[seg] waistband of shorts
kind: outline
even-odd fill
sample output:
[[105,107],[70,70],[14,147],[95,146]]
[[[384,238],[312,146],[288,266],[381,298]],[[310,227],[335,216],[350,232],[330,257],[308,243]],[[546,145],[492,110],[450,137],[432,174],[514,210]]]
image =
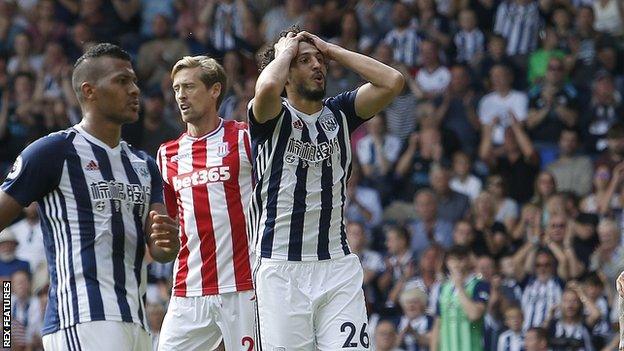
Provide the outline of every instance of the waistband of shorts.
[[350,253],[347,255],[335,258],[331,258],[326,260],[313,260],[291,261],[287,260],[277,259],[262,257],[258,257],[256,264],[284,265],[319,265],[330,264],[338,262],[350,260],[358,257],[354,253]]

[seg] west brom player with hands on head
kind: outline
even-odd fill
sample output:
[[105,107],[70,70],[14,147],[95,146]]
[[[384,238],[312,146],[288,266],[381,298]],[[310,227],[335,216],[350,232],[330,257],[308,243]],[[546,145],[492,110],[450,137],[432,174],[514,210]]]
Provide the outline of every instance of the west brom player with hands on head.
[[44,349],[53,351],[152,350],[151,341],[148,333],[144,302],[146,283],[146,263],[144,259],[146,247],[151,257],[160,262],[168,262],[175,258],[179,249],[178,229],[174,220],[167,216],[162,195],[162,183],[155,160],[121,140],[122,124],[138,121],[139,91],[129,55],[117,46],[110,44],[97,44],[75,62],[72,83],[80,104],[83,117],[80,123],[66,130],[50,134],[30,144],[17,159],[0,192],[0,229],[4,228],[31,202],[38,201],[50,281],[49,293],[42,332]]
[[214,59],[203,56],[183,57],[174,65],[171,75],[176,100],[187,129],[178,139],[164,143],[159,149],[157,159],[164,183],[164,194],[168,212],[173,217],[178,216],[180,223],[181,248],[175,263],[173,292],[160,334],[159,350],[213,350],[222,340],[226,350],[254,350],[254,296],[245,215],[248,208],[252,185],[249,137],[246,124],[234,121],[225,121],[216,114],[226,90],[226,75],[224,70]]
[[[250,230],[255,241],[255,251],[258,258],[254,267],[254,282],[256,287],[259,330],[257,341],[258,349],[277,350],[335,350],[345,348],[352,350],[369,350],[370,342],[366,326],[367,318],[362,288],[363,274],[362,267],[356,255],[352,254],[347,243],[343,216],[347,182],[351,165],[350,133],[390,103],[402,90],[404,79],[398,71],[373,59],[326,42],[312,34],[293,28],[282,34],[278,42],[264,53],[261,73],[255,86],[255,96],[248,109],[255,179],[250,215]],[[368,83],[354,90],[324,100],[328,60],[333,60],[363,77]],[[280,96],[285,89],[286,99]]]

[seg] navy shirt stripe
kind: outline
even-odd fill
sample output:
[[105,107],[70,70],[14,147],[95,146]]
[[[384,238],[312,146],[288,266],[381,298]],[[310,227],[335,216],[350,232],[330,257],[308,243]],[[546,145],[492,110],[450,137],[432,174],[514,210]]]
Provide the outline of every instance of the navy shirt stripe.
[[[129,306],[126,297],[127,292],[125,287],[126,281],[125,269],[123,259],[113,259],[113,268],[114,288],[119,306],[122,319],[125,322],[132,322],[132,318]],[[110,201],[112,216],[111,220],[112,240],[112,257],[120,258],[124,257],[125,232],[124,228],[123,219],[120,209],[116,209],[116,206],[122,206],[111,199]],[[115,180],[110,161],[105,150],[98,146],[91,144],[92,149],[99,166],[101,174],[104,180],[111,181]]]
[[[74,267],[73,258],[71,254],[68,257],[68,263],[71,268],[69,271],[69,276],[71,292],[72,296],[73,318],[74,323],[79,323],[79,312],[77,296],[77,291],[75,277],[73,267]],[[72,234],[70,229],[69,222],[67,216],[67,206],[62,192],[57,189],[54,193],[56,197],[57,196],[60,203],[63,222],[65,226],[65,230],[64,233],[66,236],[68,248],[66,252],[73,253],[72,242]]]
[[[333,185],[333,168],[331,164],[331,156],[327,159],[322,161],[321,188],[321,208],[319,222],[319,232],[317,248],[318,259],[323,260],[330,259],[329,246],[329,232],[333,207],[332,197]],[[330,143],[324,132],[319,132],[318,137],[319,143]],[[322,131],[323,130],[318,120],[315,124],[318,131]],[[339,133],[338,139],[340,139],[340,131]]]

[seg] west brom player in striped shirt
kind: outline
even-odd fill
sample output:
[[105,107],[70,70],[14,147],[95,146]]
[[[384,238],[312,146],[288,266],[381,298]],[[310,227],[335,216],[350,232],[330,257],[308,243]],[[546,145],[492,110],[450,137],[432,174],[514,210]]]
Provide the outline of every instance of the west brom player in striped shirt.
[[169,214],[180,218],[181,248],[174,269],[173,293],[161,331],[159,343],[159,350],[213,350],[222,339],[226,350],[252,350],[254,345],[254,298],[245,217],[251,193],[251,167],[249,138],[246,124],[233,121],[225,121],[216,114],[226,90],[226,75],[224,70],[214,59],[203,56],[183,57],[175,64],[171,74],[176,100],[188,130],[178,138],[160,146],[157,158],[164,182],[165,200]]
[[[366,326],[367,319],[362,288],[363,272],[357,256],[351,253],[346,240],[344,219],[343,215],[347,181],[351,164],[350,133],[390,103],[401,91],[404,81],[400,72],[373,59],[326,42],[312,34],[294,28],[284,33],[272,49],[265,53],[262,71],[256,83],[255,96],[248,109],[255,181],[250,213],[250,231],[254,237],[256,253],[259,257],[254,268],[259,323],[258,350],[334,350],[348,347],[352,350],[367,350],[371,346]],[[359,74],[368,82],[357,89],[324,100],[328,60],[333,60]],[[285,89],[286,99],[280,96]]]
[[49,350],[94,350],[151,350],[151,340],[147,332],[144,303],[146,283],[146,245],[151,257],[160,262],[173,261],[179,249],[176,222],[166,215],[162,197],[162,185],[155,161],[142,152],[135,149],[120,139],[122,125],[138,120],[139,92],[129,55],[118,47],[110,44],[97,44],[76,61],[72,77],[72,83],[82,110],[83,120],[72,128],[46,136],[30,144],[17,159],[0,192],[0,229],[6,227],[20,212],[22,208],[34,201],[38,201],[50,280],[50,286],[42,333],[44,349]]

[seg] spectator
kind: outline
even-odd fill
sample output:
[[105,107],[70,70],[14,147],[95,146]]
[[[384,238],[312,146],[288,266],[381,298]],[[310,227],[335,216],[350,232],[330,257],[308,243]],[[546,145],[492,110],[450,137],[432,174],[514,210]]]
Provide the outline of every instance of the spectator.
[[413,69],[418,64],[417,59],[419,55],[419,49],[421,38],[416,29],[411,25],[410,20],[411,12],[407,4],[401,2],[397,2],[393,4],[392,13],[392,20],[393,28],[386,35],[383,42],[391,48],[393,61],[405,65],[409,69]]
[[[509,68],[512,72],[514,77],[522,77],[521,70],[506,53],[507,40],[503,36],[494,33],[489,36],[487,46],[487,50],[483,57],[478,60],[475,64],[475,69],[482,85],[487,88],[491,88],[491,83],[489,77],[489,73],[494,66],[499,65],[503,65]],[[516,79],[513,86],[518,89],[523,87],[523,79]]]
[[32,47],[32,38],[25,32],[21,32],[15,36],[13,50],[14,55],[9,60],[6,68],[9,75],[14,75],[19,72],[24,72],[28,71],[33,73],[37,72],[41,69],[43,62],[43,57],[34,54]]
[[472,62],[483,54],[485,43],[485,37],[482,31],[478,27],[478,21],[475,12],[469,8],[461,9],[458,15],[458,22],[460,29],[454,36],[453,41],[456,52],[456,61],[462,63],[468,63]]
[[[581,202],[580,208],[582,212],[595,214],[599,213],[599,199],[602,199],[606,197],[611,178],[611,172],[608,166],[603,164],[596,167],[593,178],[593,188],[592,193],[586,196]],[[617,207],[619,204],[618,198],[612,198],[608,205],[609,209]]]
[[[432,100],[437,97],[442,95],[449,85],[451,78],[448,68],[442,65],[440,61],[440,51],[437,43],[433,40],[425,39],[420,42],[419,47],[419,55],[420,67],[415,77],[416,88],[417,90],[415,94],[417,98],[422,98],[426,100]],[[430,1],[428,0],[420,0],[423,1]]]
[[561,301],[561,306],[557,309],[561,317],[553,317],[547,324],[549,332],[550,343],[553,351],[566,351],[572,349],[582,351],[589,351],[593,350],[591,339],[590,330],[585,322],[588,320],[596,320],[599,316],[599,312],[595,306],[591,309],[591,314],[584,319],[583,308],[589,306],[587,298],[582,302],[577,291],[579,286],[573,285],[564,290]]
[[593,167],[590,158],[586,156],[578,155],[577,152],[579,144],[579,132],[574,129],[570,129],[566,128],[561,130],[559,138],[559,156],[547,169],[554,176],[557,187],[556,191],[570,191],[574,193],[578,196],[584,196],[590,193],[592,186]]
[[451,246],[452,242],[452,224],[440,218],[438,214],[436,195],[429,189],[422,189],[414,196],[414,203],[416,211],[417,219],[410,224],[411,238],[411,249],[419,256],[425,249],[431,245],[438,245],[447,248]]
[[363,177],[365,182],[378,189],[385,195],[389,195],[392,189],[389,177],[393,175],[394,166],[400,154],[401,148],[401,143],[400,139],[393,135],[387,133],[386,120],[385,113],[379,112],[366,126],[369,133],[357,142],[357,154]]
[[554,27],[547,27],[539,34],[542,38],[541,47],[537,50],[530,54],[528,65],[528,83],[533,87],[541,83],[548,72],[550,63],[553,58],[559,59],[559,76],[563,76],[565,68],[562,61],[565,55],[563,51],[558,48],[560,39]]
[[170,23],[168,18],[161,14],[157,14],[153,20],[152,25],[154,37],[140,46],[137,59],[137,75],[140,80],[143,80],[146,86],[158,86],[164,75],[168,75],[172,66],[179,58],[190,54],[188,48],[184,42],[171,36]]
[[359,22],[362,26],[362,35],[366,41],[375,42],[382,38],[382,35],[388,32],[392,29],[393,25],[391,17],[393,10],[393,3],[387,0],[358,0],[355,6],[355,10],[357,14]]
[[34,336],[40,332],[33,327],[34,322],[42,318],[38,299],[32,295],[31,286],[31,278],[30,271],[21,270],[17,270],[9,277],[12,283],[11,287],[12,291],[11,302],[11,316],[23,326],[25,331],[26,345],[32,345]]
[[531,327],[526,331],[525,336],[525,343],[526,351],[549,351],[548,344],[548,333],[545,329],[538,327]]
[[443,252],[438,246],[429,246],[420,256],[418,262],[417,273],[418,274],[405,284],[404,291],[409,290],[413,288],[417,288],[425,292],[428,297],[428,304],[426,308],[426,313],[432,316],[435,312],[437,303],[439,296],[439,291],[442,281],[443,256]]
[[555,194],[557,187],[556,180],[553,174],[547,171],[541,171],[535,180],[534,185],[534,194],[531,202],[535,204],[540,207],[544,208],[548,200],[551,196]]
[[345,208],[345,218],[350,221],[356,221],[364,224],[367,229],[371,229],[380,224],[382,217],[382,202],[379,192],[374,188],[362,185],[360,173],[361,172],[358,166],[354,166],[352,170],[351,176],[347,184],[347,190]]
[[[597,229],[599,240],[598,246],[591,256],[589,270],[598,272],[604,276],[607,282],[614,282],[621,271],[624,271],[624,246],[620,245],[621,239],[621,233],[619,225],[615,221],[605,218],[600,221]],[[615,296],[615,292],[613,284],[609,284],[608,296]]]
[[456,222],[453,230],[453,245],[457,246],[461,246],[467,249],[471,255],[475,255],[478,251],[483,252],[483,248],[478,247],[475,236],[474,229],[470,221],[466,220],[461,220]]
[[527,203],[522,208],[520,219],[511,233],[514,248],[518,248],[523,245],[526,240],[535,236],[539,237],[542,231],[542,211],[540,207],[535,204]]
[[181,130],[178,125],[171,123],[172,117],[166,114],[164,102],[164,98],[160,90],[153,90],[146,94],[144,101],[143,132],[141,144],[141,148],[154,158],[159,147],[163,142],[174,139],[180,136]]
[[516,270],[516,279],[521,282],[523,289],[521,304],[525,318],[523,324],[523,330],[527,330],[532,327],[540,326],[546,321],[548,312],[560,303],[564,284],[562,280],[555,274],[555,269],[556,261],[551,252],[546,249],[539,247],[539,236],[532,236],[527,242],[516,254],[513,259]]
[[532,139],[539,145],[542,156],[543,165],[549,163],[545,156],[547,155],[553,158],[557,148],[556,143],[561,133],[564,128],[572,128],[576,126],[578,115],[576,111],[578,110],[577,91],[571,84],[565,82],[564,65],[562,60],[558,58],[550,58],[544,81],[533,88],[530,92],[529,110],[526,124]]
[[433,324],[433,317],[425,313],[427,302],[427,294],[419,288],[404,289],[400,296],[400,302],[403,313],[398,326],[399,333],[398,337],[401,347],[407,351],[428,351],[428,347],[430,343],[430,335]]
[[397,331],[395,325],[392,321],[388,320],[381,320],[376,326],[375,330],[374,347],[371,348],[378,351],[406,351],[396,347],[398,339]]
[[440,44],[442,48],[447,49],[451,41],[449,24],[446,17],[438,14],[435,0],[419,0],[414,2],[416,18],[413,20],[414,26],[418,29],[418,33],[423,37],[430,39]]
[[467,196],[473,201],[479,194],[481,192],[482,184],[481,180],[471,173],[471,162],[469,156],[465,153],[460,151],[453,154],[453,176],[450,182],[450,189]]
[[[571,244],[575,255],[582,267],[578,267],[584,272],[589,268],[590,257],[599,244],[599,239],[597,235],[596,229],[599,219],[597,215],[581,213],[575,217],[569,229],[571,230],[572,242]],[[579,274],[577,278],[581,275]]]
[[505,310],[504,314],[505,320],[505,325],[508,329],[499,336],[497,346],[497,350],[502,351],[519,351],[524,350],[524,333],[522,332],[523,318],[521,307],[513,306]]
[[502,35],[507,41],[507,54],[511,56],[518,55],[527,55],[537,47],[537,34],[541,25],[541,19],[539,14],[538,3],[532,0],[508,0],[501,3],[497,8],[494,26],[494,32]]
[[361,25],[355,10],[348,10],[343,13],[340,24],[339,36],[332,39],[330,41],[337,44],[342,47],[352,51],[367,53],[371,53],[373,47],[372,42],[369,37],[362,37],[361,32]]
[[442,285],[431,339],[430,350],[466,351],[483,350],[483,320],[489,297],[489,286],[475,275],[466,250],[460,247],[451,247],[446,255],[445,261],[450,274],[450,279]]
[[621,2],[613,0],[601,0],[593,2],[593,8],[595,16],[594,26],[597,31],[605,32],[614,36],[620,36],[624,34],[624,6]]
[[244,30],[245,18],[251,16],[250,12],[245,1],[222,0],[220,1],[211,1],[206,4],[199,16],[199,22],[203,30],[200,35],[203,42],[212,46],[219,54],[240,47],[240,42],[244,35]]
[[513,124],[513,120],[519,122],[523,122],[527,117],[527,113],[528,101],[525,93],[512,89],[512,84],[513,78],[509,68],[502,65],[496,65],[490,69],[490,78],[492,85],[492,91],[481,99],[479,103],[478,113],[479,119],[482,125],[492,125],[491,137],[494,145],[499,146],[503,144],[505,137],[505,129]]
[[471,81],[469,67],[461,65],[454,65],[450,71],[450,83],[442,96],[438,96],[434,101],[436,108],[434,116],[436,125],[441,127],[453,133],[456,138],[460,141],[461,149],[469,155],[475,155],[479,139],[478,133],[481,127],[476,111],[478,99],[474,90],[471,86]]
[[23,210],[24,214],[24,218],[18,222],[9,227],[10,231],[14,234],[18,242],[17,248],[15,254],[17,259],[29,262],[30,271],[35,272],[40,265],[45,265],[45,255],[43,237],[42,235],[40,219],[37,212],[38,206],[35,201]]
[[14,234],[8,227],[0,233],[0,280],[9,280],[16,271],[24,271],[30,273],[29,262],[21,260],[16,257],[16,248],[19,243]]
[[286,0],[282,6],[274,7],[265,14],[262,19],[259,30],[263,35],[265,42],[271,42],[277,38],[279,34],[284,28],[288,28],[293,25],[301,25],[304,19],[306,8],[306,4],[304,0]]
[[497,174],[493,174],[488,177],[486,181],[486,191],[491,197],[494,203],[495,209],[495,221],[504,224],[506,229],[510,230],[514,227],[518,217],[518,205],[516,201],[507,196],[507,186],[503,177]]
[[443,160],[443,147],[441,141],[441,136],[439,130],[435,128],[426,128],[418,132],[412,134],[407,142],[405,147],[400,156],[395,168],[395,172],[396,176],[401,183],[401,192],[396,196],[403,200],[408,201],[410,195],[413,197],[418,190],[429,186],[429,172],[433,164]]
[[454,223],[461,219],[466,217],[470,208],[470,199],[465,195],[451,189],[449,182],[450,183],[451,174],[449,169],[441,165],[436,165],[431,168],[429,176],[432,189],[437,197],[439,219]]
[[[620,94],[616,91],[613,77],[605,72],[599,72],[596,76],[592,85],[591,100],[587,110],[582,118],[583,124],[587,129],[586,139],[588,151],[595,153],[604,151],[606,149],[612,149],[608,139],[624,139],[624,126],[620,126],[618,122],[619,116],[622,116],[624,112],[624,106]],[[612,154],[621,150],[608,150]],[[617,126],[615,129],[611,128]]]
[[529,200],[533,193],[532,185],[537,176],[539,163],[539,156],[535,151],[532,143],[520,124],[516,119],[511,119],[511,127],[505,130],[504,143],[501,148],[494,148],[492,137],[495,123],[485,125],[483,129],[479,153],[481,159],[490,166],[490,171],[501,175],[505,181],[509,192],[509,196],[519,203],[523,203]]
[[597,198],[598,209],[598,213],[602,215],[619,215],[623,207],[621,195],[622,189],[622,181],[624,181],[624,162],[623,162],[616,165],[613,169],[613,175],[606,190],[600,198]]
[[472,210],[472,219],[474,224],[475,236],[475,243],[474,241],[475,253],[479,256],[486,255],[498,258],[506,253],[509,243],[509,237],[504,224],[496,221],[496,210],[494,200],[488,193],[483,193],[478,196],[473,205]]
[[394,226],[385,230],[385,243],[387,251],[386,262],[386,271],[379,281],[379,286],[382,291],[388,291],[388,295],[386,303],[387,307],[393,307],[398,305],[399,296],[407,281],[412,278],[415,272],[415,258],[413,253],[410,249],[410,234],[404,227],[398,226]]
[[[593,323],[593,326],[590,331],[592,338],[592,343],[595,349],[600,350],[606,347],[608,343],[614,335],[611,329],[610,322],[612,309],[609,303],[609,299],[605,291],[605,287],[604,283],[600,277],[596,272],[590,272],[582,279],[581,290],[577,289],[581,301],[586,300],[588,308],[583,309],[585,317],[591,316],[591,309],[595,307],[600,311],[600,316],[597,321]],[[591,320],[587,322],[593,322]]]
[[565,52],[569,52],[569,44],[571,39],[574,35],[572,24],[572,15],[570,11],[567,7],[563,6],[559,6],[554,8],[551,19],[552,19],[552,27],[559,38],[559,42],[557,44],[558,48]]
[[383,258],[381,254],[369,248],[367,234],[365,228],[361,223],[355,222],[347,222],[346,229],[347,240],[352,253],[358,256],[362,265],[364,273],[363,282],[363,288],[369,310],[377,303],[378,292],[376,288],[379,277],[386,271],[386,267]]

